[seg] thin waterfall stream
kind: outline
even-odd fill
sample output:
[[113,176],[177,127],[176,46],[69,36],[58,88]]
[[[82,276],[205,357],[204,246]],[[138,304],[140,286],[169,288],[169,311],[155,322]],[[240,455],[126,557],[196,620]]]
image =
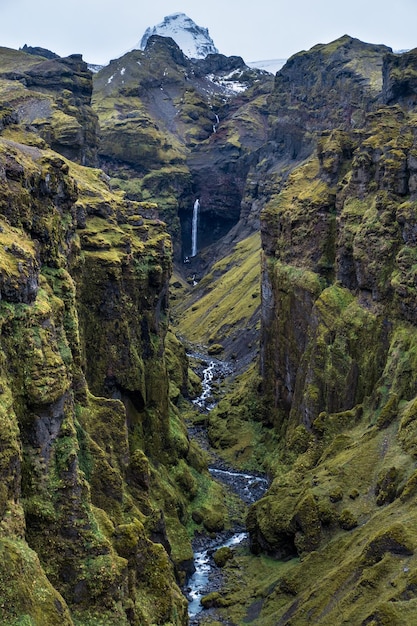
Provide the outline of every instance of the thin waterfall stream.
[[[217,533],[215,538],[207,537],[202,542],[200,537],[196,544],[194,554],[194,561],[195,571],[186,583],[185,593],[189,600],[189,610],[190,626],[198,626],[204,610],[201,604],[201,599],[210,592],[219,589],[219,584],[217,567],[212,556],[219,548],[237,546],[247,540],[247,532],[240,526],[234,529]],[[268,487],[269,483],[266,477],[248,472],[240,472],[228,467],[220,459],[218,464],[215,460],[209,468],[210,475],[234,492],[245,504],[249,505],[262,497]],[[216,404],[212,394],[214,382],[232,373],[232,368],[229,364],[217,359],[211,359],[205,361],[205,366],[202,372],[202,394],[192,402],[203,412],[210,412]],[[204,448],[208,446],[206,432],[200,428],[190,428],[190,436],[197,438]],[[198,353],[192,353],[192,356],[204,362],[205,356]]]
[[191,251],[191,257],[195,257],[197,255],[198,247],[198,224],[199,216],[200,202],[197,198],[194,203],[193,210],[192,225],[191,244],[192,242]]

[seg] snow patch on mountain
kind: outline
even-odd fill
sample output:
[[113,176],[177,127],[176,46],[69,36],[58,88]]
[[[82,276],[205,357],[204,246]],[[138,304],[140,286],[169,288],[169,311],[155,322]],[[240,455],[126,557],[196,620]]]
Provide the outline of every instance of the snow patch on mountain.
[[135,48],[144,50],[147,42],[150,36],[155,35],[172,38],[187,57],[199,59],[205,58],[209,54],[214,54],[218,53],[218,49],[216,48],[207,28],[198,26],[193,20],[183,13],[175,13],[165,17],[163,21],[155,26],[147,28],[140,42]]
[[88,63],[88,68],[93,74],[98,73],[102,68],[103,70],[104,65],[94,64],[92,64]]
[[242,72],[238,73],[234,71],[226,75],[219,75],[211,74],[207,75],[207,79],[219,86],[224,90],[225,94],[233,94],[240,93],[246,90],[248,86],[245,82],[241,82],[239,79],[241,76]]
[[261,69],[273,74],[279,71],[286,63],[287,59],[272,59],[270,60],[265,60],[249,62],[248,61],[247,65],[252,68]]

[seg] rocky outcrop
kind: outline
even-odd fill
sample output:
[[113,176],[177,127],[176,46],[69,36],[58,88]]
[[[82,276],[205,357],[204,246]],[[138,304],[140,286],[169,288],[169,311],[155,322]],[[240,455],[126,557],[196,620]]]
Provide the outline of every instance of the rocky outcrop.
[[330,44],[320,44],[307,51],[300,52],[289,59],[285,65],[276,75],[274,88],[270,101],[270,110],[273,117],[273,138],[287,151],[291,150],[293,157],[308,151],[315,133],[339,126],[346,128],[361,126],[366,112],[372,105],[372,99],[380,93],[382,86],[382,68],[385,55],[392,51],[386,46],[367,44],[346,35]]
[[400,103],[408,108],[413,108],[416,104],[417,84],[416,69],[416,57],[417,53],[415,49],[411,51],[400,55],[393,54],[385,56],[383,70],[384,82],[384,86],[382,95],[384,103],[391,105],[396,103]]
[[59,58],[59,55],[47,49],[40,47],[36,46],[36,47],[25,45],[19,49],[27,54],[32,54],[36,56],[40,56],[49,59],[55,59]]
[[194,71],[197,76],[206,76],[209,74],[215,74],[221,72],[230,72],[242,70],[248,70],[248,68],[241,57],[235,56],[228,57],[221,54],[212,54],[207,55],[204,59],[194,61]]
[[[46,144],[69,159],[88,165],[94,164],[96,159],[98,129],[96,116],[91,108],[92,76],[80,54],[64,58],[55,57],[48,59],[21,51],[3,50],[0,61],[0,76],[3,81],[12,81],[10,89],[1,94],[1,105],[14,111],[14,117],[9,120],[10,132],[15,131],[20,141],[23,128],[28,137],[27,142],[41,147]],[[17,128],[12,125],[19,123]]]

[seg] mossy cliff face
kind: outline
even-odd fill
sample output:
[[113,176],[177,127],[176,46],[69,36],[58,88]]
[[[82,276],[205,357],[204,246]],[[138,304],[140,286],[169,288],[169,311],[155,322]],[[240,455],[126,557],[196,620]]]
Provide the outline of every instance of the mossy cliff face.
[[97,117],[91,107],[92,82],[91,73],[80,55],[72,55],[66,58],[47,58],[5,48],[0,48],[0,78],[2,86],[0,98],[2,122],[0,126],[6,128],[6,133],[9,138],[42,147],[48,146],[66,157],[81,163],[89,165],[95,163],[98,137]]
[[[176,408],[169,405],[164,349],[168,281],[171,265],[171,244],[162,223],[141,218],[141,206],[111,192],[102,172],[68,162],[52,151],[0,139],[1,272],[0,286],[1,352],[1,472],[0,517],[2,562],[7,564],[0,575],[1,623],[14,624],[25,620],[33,624],[186,624],[186,602],[175,581],[193,555],[185,529],[191,494],[183,495],[179,478],[188,476],[194,484],[204,464],[196,447],[191,447]],[[153,463],[160,463],[157,473]]]
[[[143,433],[151,450],[151,440],[162,435],[164,428],[164,418],[168,412],[168,379],[163,358],[165,333],[167,329],[168,284],[171,268],[171,243],[163,224],[159,222],[147,222],[137,214],[141,207],[130,206],[131,215],[122,213],[124,206],[120,204],[118,221],[94,216],[86,218],[85,228],[80,230],[81,247],[83,251],[84,262],[77,278],[80,318],[80,331],[88,383],[91,390],[97,395],[110,394],[130,401],[139,413],[146,409],[155,413],[155,423],[149,425],[148,433]],[[155,445],[154,454],[160,453],[163,446],[161,442]],[[162,423],[158,424],[157,414],[162,416]]]
[[[265,552],[277,559],[291,559],[278,576],[273,594],[263,603],[258,624],[357,623],[385,623],[406,624],[415,619],[416,607],[410,591],[417,567],[415,556],[415,511],[413,506],[415,446],[414,411],[416,394],[415,247],[416,188],[415,181],[416,118],[410,81],[405,107],[383,106],[365,116],[363,128],[332,130],[321,135],[315,154],[289,175],[280,192],[273,197],[262,213],[263,263],[261,368],[267,403],[264,419],[278,436],[272,464],[277,474],[267,495],[251,508],[248,521],[252,551]],[[404,73],[415,71],[414,52],[400,62]]]
[[[18,115],[17,103],[48,115],[57,108],[55,90],[60,73],[54,64],[31,91],[11,75],[0,79],[0,97],[4,103],[0,144],[0,279],[2,340],[0,388],[3,394],[1,522],[4,561],[10,560],[9,587],[5,571],[1,574],[2,622],[10,624],[24,620],[35,624],[176,624],[187,624],[187,603],[178,586],[193,567],[190,531],[203,527],[210,532],[224,527],[227,517],[221,488],[207,474],[205,458],[197,445],[189,441],[181,414],[182,396],[193,390],[185,350],[168,330],[168,284],[172,267],[172,245],[164,223],[160,221],[150,193],[158,189],[151,180],[146,202],[128,199],[122,190],[113,191],[104,172],[67,159],[47,146],[55,145],[49,135],[42,136],[37,125]],[[7,72],[10,64],[23,75],[45,62],[34,55],[4,51],[2,64]],[[73,95],[89,106],[91,75],[86,73],[90,85],[78,84],[73,75],[85,66],[78,57],[72,60]],[[69,152],[79,162],[81,153]]]
[[[296,368],[305,368],[303,357],[310,339],[315,359],[319,359],[321,336],[321,328],[331,328],[332,344],[336,343],[337,330],[334,326],[344,319],[342,334],[347,338],[354,335],[347,345],[339,345],[340,359],[354,348],[355,339],[361,345],[361,328],[375,329],[371,332],[365,331],[382,350],[388,350],[390,333],[396,321],[413,323],[415,318],[412,274],[414,238],[414,206],[416,191],[414,153],[416,144],[415,114],[397,106],[381,108],[367,115],[365,128],[355,131],[334,130],[323,133],[318,142],[316,154],[290,174],[279,192],[264,209],[262,216],[262,237],[264,253],[263,294],[263,311],[265,336],[262,367],[270,367],[275,357],[275,375],[267,378],[274,381],[275,407],[289,399],[286,415],[291,412],[297,381]],[[368,381],[377,380],[381,374],[385,356],[372,349],[378,369],[369,362]],[[301,375],[312,383],[311,394],[320,402],[312,413],[329,408],[319,388],[313,393],[315,373]],[[338,411],[353,401],[344,402],[342,393],[336,403]],[[317,363],[316,371],[323,369],[328,357],[323,353],[322,367]],[[356,370],[360,351],[351,366]],[[347,369],[342,375],[358,377],[358,372],[348,375]]]

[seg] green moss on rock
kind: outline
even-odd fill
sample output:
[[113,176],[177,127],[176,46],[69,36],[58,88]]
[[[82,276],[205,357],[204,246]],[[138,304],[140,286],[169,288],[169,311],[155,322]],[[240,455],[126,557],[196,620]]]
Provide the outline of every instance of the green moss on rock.
[[413,554],[415,546],[401,522],[393,525],[389,528],[380,532],[372,539],[369,542],[362,552],[362,561],[364,566],[371,566],[380,561],[387,552],[401,556],[409,556]]
[[16,625],[25,623],[32,626],[54,626],[60,624],[67,626],[72,626],[73,622],[67,605],[62,596],[55,590],[46,576],[35,552],[22,540],[12,539],[3,537],[0,542],[0,551],[2,563],[7,564],[7,568],[3,567],[0,572],[0,623],[5,624]]
[[217,549],[213,556],[213,558],[217,566],[221,568],[225,566],[225,564],[233,558],[233,552],[231,548],[227,547],[224,547]]

